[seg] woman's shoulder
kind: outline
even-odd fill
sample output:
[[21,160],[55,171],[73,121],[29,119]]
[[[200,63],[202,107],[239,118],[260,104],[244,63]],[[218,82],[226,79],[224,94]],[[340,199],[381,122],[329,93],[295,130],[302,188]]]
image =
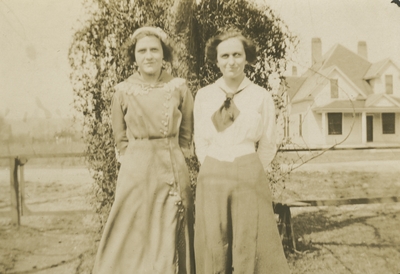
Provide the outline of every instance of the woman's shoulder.
[[265,88],[255,83],[252,83],[249,89],[252,94],[251,95],[258,98],[262,101],[263,100],[267,100],[272,99],[272,96],[270,92]]
[[215,93],[216,85],[217,84],[213,83],[199,89],[196,94],[196,98],[197,96],[204,97],[209,97],[210,95]]
[[115,91],[114,96],[122,96],[123,91],[127,89],[127,84],[125,79],[124,81],[120,82],[115,85],[114,84],[113,90]]
[[175,77],[164,83],[166,88],[171,90],[178,89],[187,88],[187,84],[185,78]]
[[251,82],[250,87],[249,85],[251,91],[253,92],[261,95],[265,93],[268,93],[266,89],[263,87],[253,82]]
[[126,93],[132,90],[133,84],[131,79],[130,78],[132,77],[128,77],[128,78],[116,84],[114,87],[115,92],[116,96],[120,96],[123,94],[121,93]]

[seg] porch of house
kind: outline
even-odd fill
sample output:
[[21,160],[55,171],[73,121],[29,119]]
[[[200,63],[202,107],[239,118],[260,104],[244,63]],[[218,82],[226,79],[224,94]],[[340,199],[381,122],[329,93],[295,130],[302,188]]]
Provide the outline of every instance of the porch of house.
[[320,115],[321,141],[318,147],[325,148],[335,145],[339,148],[379,148],[400,147],[400,109],[377,108],[375,109],[354,109],[350,111],[348,109],[320,110],[315,112],[316,115]]

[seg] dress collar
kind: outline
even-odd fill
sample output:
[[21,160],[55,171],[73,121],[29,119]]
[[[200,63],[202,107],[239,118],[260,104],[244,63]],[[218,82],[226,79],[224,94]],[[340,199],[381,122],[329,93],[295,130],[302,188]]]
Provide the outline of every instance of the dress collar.
[[173,79],[172,75],[171,75],[167,72],[164,70],[162,70],[160,75],[156,82],[154,83],[149,83],[143,80],[143,78],[138,71],[134,72],[127,80],[127,82],[134,84],[138,84],[142,86],[157,86],[157,85],[166,83]]

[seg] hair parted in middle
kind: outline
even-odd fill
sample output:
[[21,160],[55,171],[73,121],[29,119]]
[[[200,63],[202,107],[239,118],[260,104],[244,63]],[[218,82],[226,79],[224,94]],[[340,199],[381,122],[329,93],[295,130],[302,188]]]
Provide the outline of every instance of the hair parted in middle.
[[132,64],[136,61],[135,56],[135,50],[137,42],[142,38],[148,36],[153,36],[159,39],[162,47],[163,52],[164,60],[171,63],[173,60],[173,47],[166,33],[162,29],[157,27],[146,26],[136,29],[135,32],[125,42],[122,47],[126,60],[128,64]]
[[206,44],[205,54],[207,59],[215,64],[217,61],[217,55],[218,53],[217,48],[220,43],[231,38],[236,38],[242,42],[246,56],[246,61],[250,64],[254,64],[257,59],[257,48],[255,44],[251,40],[247,38],[238,30],[233,28],[229,28],[220,32],[220,33],[209,39]]

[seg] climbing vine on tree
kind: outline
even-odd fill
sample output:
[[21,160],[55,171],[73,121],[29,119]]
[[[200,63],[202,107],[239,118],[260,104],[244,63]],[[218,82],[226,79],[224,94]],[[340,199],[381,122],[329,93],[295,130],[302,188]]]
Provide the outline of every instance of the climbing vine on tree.
[[[258,50],[258,58],[256,64],[251,66],[247,66],[245,71],[248,77],[257,84],[267,89],[272,95],[276,104],[278,127],[283,130],[283,118],[286,114],[286,108],[285,93],[282,89],[284,81],[284,75],[289,54],[294,51],[298,41],[296,37],[292,35],[285,23],[278,17],[274,13],[268,6],[255,4],[251,1],[239,0],[223,1],[225,0],[203,0],[197,7],[195,14],[196,34],[198,48],[196,54],[197,69],[200,86],[204,86],[214,82],[217,78],[221,77],[221,73],[216,65],[209,62],[205,59],[205,46],[208,39],[215,35],[221,30],[234,27],[242,32],[244,36],[248,37],[256,43]],[[271,165],[271,171],[267,174],[272,188],[277,196],[280,196],[278,192],[284,188],[284,181],[290,171],[290,168],[283,169],[282,166],[290,166],[291,162],[286,159],[282,153],[278,153]],[[284,146],[287,140],[283,139],[279,145]]]
[[70,78],[73,85],[74,97],[74,103],[76,110],[82,114],[84,125],[84,140],[86,144],[87,159],[95,182],[95,191],[94,203],[103,223],[104,223],[114,198],[118,164],[116,159],[110,117],[110,103],[114,91],[113,86],[125,79],[133,73],[134,67],[126,61],[124,44],[136,28],[146,25],[151,25],[159,27],[166,31],[174,40],[178,51],[178,59],[184,62],[175,62],[171,69],[174,74],[187,78],[188,68],[186,45],[190,23],[190,16],[194,1],[176,1],[172,0],[154,1],[138,0],[134,1],[108,0],[85,0],[85,8],[88,14],[88,18],[74,36],[69,52],[69,60],[72,71]]
[[[243,0],[204,0],[197,4],[195,0],[85,0],[87,16],[80,29],[75,32],[69,52],[69,60],[72,70],[70,79],[73,86],[75,108],[82,116],[84,124],[83,134],[86,145],[87,159],[95,182],[94,203],[101,219],[101,225],[104,223],[114,199],[116,180],[119,166],[116,158],[110,118],[110,104],[114,92],[113,87],[133,73],[134,68],[124,57],[124,44],[136,28],[146,25],[150,25],[162,28],[175,43],[175,60],[170,69],[173,75],[186,78],[194,95],[199,87],[210,83],[220,76],[218,68],[214,65],[206,62],[204,58],[205,42],[222,28],[235,27],[257,43],[259,50],[259,58],[256,64],[248,68],[246,73],[253,81],[270,91],[274,89],[268,80],[272,74],[279,79],[283,78],[288,52],[295,43],[295,39],[281,20],[267,6],[256,6],[251,2]],[[195,184],[198,164],[195,158],[186,159],[190,169],[192,183]],[[279,110],[284,110],[281,98],[278,94],[273,94]]]

